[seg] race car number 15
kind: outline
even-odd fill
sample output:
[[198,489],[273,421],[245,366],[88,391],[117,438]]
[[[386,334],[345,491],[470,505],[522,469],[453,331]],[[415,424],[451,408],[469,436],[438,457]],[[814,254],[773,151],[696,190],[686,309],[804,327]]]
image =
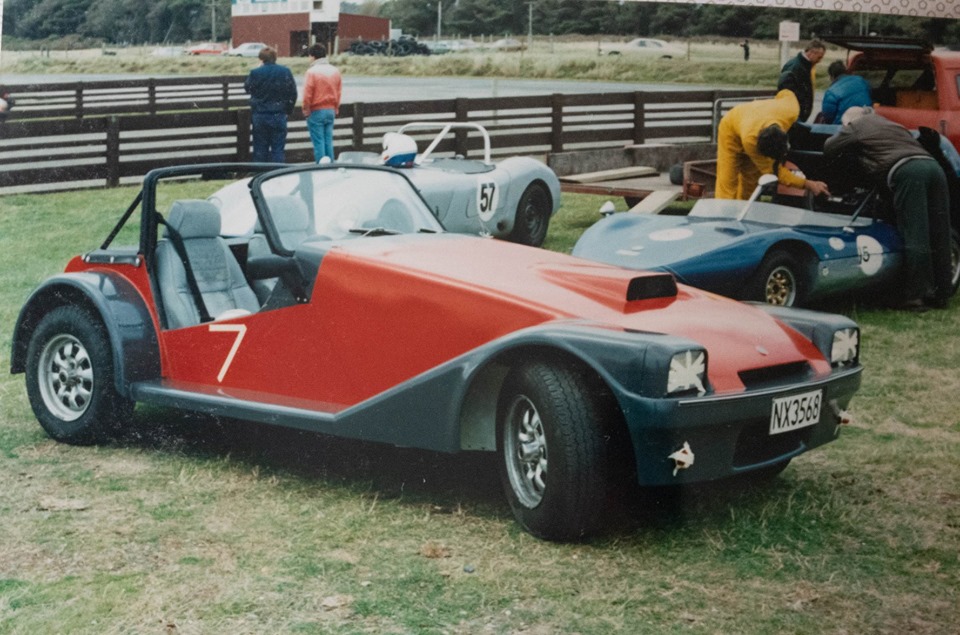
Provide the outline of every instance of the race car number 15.
[[481,220],[485,222],[490,221],[494,215],[498,206],[499,192],[498,185],[493,181],[481,180],[478,181],[476,206],[478,214]]
[[786,397],[773,399],[769,431],[771,435],[786,432],[815,424],[819,421],[822,401],[822,391],[819,390]]

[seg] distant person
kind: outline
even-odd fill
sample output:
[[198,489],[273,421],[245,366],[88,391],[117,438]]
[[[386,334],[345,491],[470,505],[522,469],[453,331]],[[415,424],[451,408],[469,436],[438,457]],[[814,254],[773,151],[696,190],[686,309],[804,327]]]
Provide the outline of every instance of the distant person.
[[782,90],[772,99],[758,100],[741,104],[733,108],[721,119],[718,130],[717,171],[715,197],[719,199],[747,199],[756,187],[762,174],[776,174],[781,184],[790,187],[808,190],[815,195],[829,194],[827,185],[820,181],[808,180],[794,173],[783,165],[789,147],[787,131],[797,120],[799,105],[795,94],[788,90]]
[[251,71],[245,81],[244,88],[250,95],[250,104],[252,116],[253,162],[284,163],[287,132],[288,115],[294,108],[297,97],[297,87],[291,71],[287,67],[276,64],[277,54],[273,48],[265,47],[259,53],[260,65]]
[[838,60],[831,63],[827,70],[832,84],[825,93],[822,102],[822,108],[819,121],[826,124],[839,124],[844,113],[851,107],[868,107],[872,105],[871,90],[867,81],[862,76],[849,74],[843,61]]
[[332,161],[334,159],[333,134],[335,118],[338,113],[341,97],[342,79],[339,70],[328,61],[326,48],[321,44],[314,44],[307,51],[312,62],[305,75],[302,108],[314,150],[315,161],[319,162],[325,157]]
[[824,143],[824,159],[837,165],[850,165],[892,200],[897,226],[904,240],[904,268],[901,309],[920,311],[933,306],[944,308],[950,289],[938,288],[937,279],[949,280],[950,276],[935,272],[936,261],[944,260],[941,266],[949,268],[949,260],[934,257],[934,247],[940,254],[949,253],[949,195],[947,178],[942,167],[906,128],[874,113],[872,108],[850,107],[842,117],[843,128]]
[[745,62],[749,61],[750,55],[750,45],[748,40],[744,39],[742,43],[739,45],[743,50],[743,58]]
[[777,86],[778,91],[786,89],[795,93],[800,106],[798,122],[806,122],[812,113],[814,93],[815,67],[824,57],[826,48],[821,41],[814,39],[809,42],[803,51],[799,53],[782,67]]

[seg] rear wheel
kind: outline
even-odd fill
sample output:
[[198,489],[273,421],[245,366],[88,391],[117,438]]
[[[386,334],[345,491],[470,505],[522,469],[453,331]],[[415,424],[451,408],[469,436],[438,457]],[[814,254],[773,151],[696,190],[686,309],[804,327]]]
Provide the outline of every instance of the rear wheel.
[[789,307],[801,304],[805,299],[808,284],[805,270],[801,262],[789,252],[779,250],[768,253],[747,286],[745,299],[765,302],[770,304]]
[[510,236],[510,241],[536,247],[541,247],[546,237],[552,208],[550,194],[541,183],[532,183],[526,188],[519,201],[516,212],[513,229]]
[[604,431],[604,423],[621,420],[613,398],[604,390],[591,390],[589,379],[582,373],[560,364],[536,362],[515,369],[507,376],[498,406],[498,442],[501,480],[516,520],[530,533],[541,538],[560,541],[581,539],[595,530],[608,488],[610,474],[616,451],[607,445],[618,436]]
[[75,306],[61,306],[44,316],[31,337],[28,348],[26,386],[31,406],[42,427],[55,440],[75,444],[90,444],[105,440],[132,414],[133,402],[119,395],[115,389],[113,360],[109,340],[102,324],[87,311]]

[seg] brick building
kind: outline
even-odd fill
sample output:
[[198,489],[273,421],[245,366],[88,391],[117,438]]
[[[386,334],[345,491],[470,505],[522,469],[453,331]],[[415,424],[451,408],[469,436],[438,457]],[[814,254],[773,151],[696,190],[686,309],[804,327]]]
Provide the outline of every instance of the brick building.
[[340,13],[340,0],[232,0],[231,13],[233,46],[248,42],[263,42],[276,49],[281,57],[297,56],[312,43],[323,43],[329,51],[341,52],[347,49],[352,42],[358,40],[380,40],[389,38],[390,21],[384,18]]

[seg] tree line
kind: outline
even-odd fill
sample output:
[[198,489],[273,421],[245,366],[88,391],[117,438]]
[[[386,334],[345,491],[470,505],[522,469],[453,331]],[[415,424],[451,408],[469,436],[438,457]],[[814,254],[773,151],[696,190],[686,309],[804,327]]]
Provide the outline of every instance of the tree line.
[[[872,15],[868,17],[849,12],[815,11],[693,4],[622,2],[614,0],[537,0],[531,3],[514,0],[362,0],[358,2],[342,2],[341,11],[391,18],[394,27],[421,37],[436,35],[438,14],[442,16],[440,28],[443,35],[480,36],[527,34],[531,28],[534,35],[601,34],[631,36],[722,37],[776,39],[781,20],[799,21],[803,38],[830,33],[856,33],[865,28],[883,35],[923,37],[936,44],[960,44],[960,24],[955,20]],[[4,0],[3,35],[29,40],[79,37],[111,44],[128,43],[136,44],[230,39],[230,0],[11,0]]]

